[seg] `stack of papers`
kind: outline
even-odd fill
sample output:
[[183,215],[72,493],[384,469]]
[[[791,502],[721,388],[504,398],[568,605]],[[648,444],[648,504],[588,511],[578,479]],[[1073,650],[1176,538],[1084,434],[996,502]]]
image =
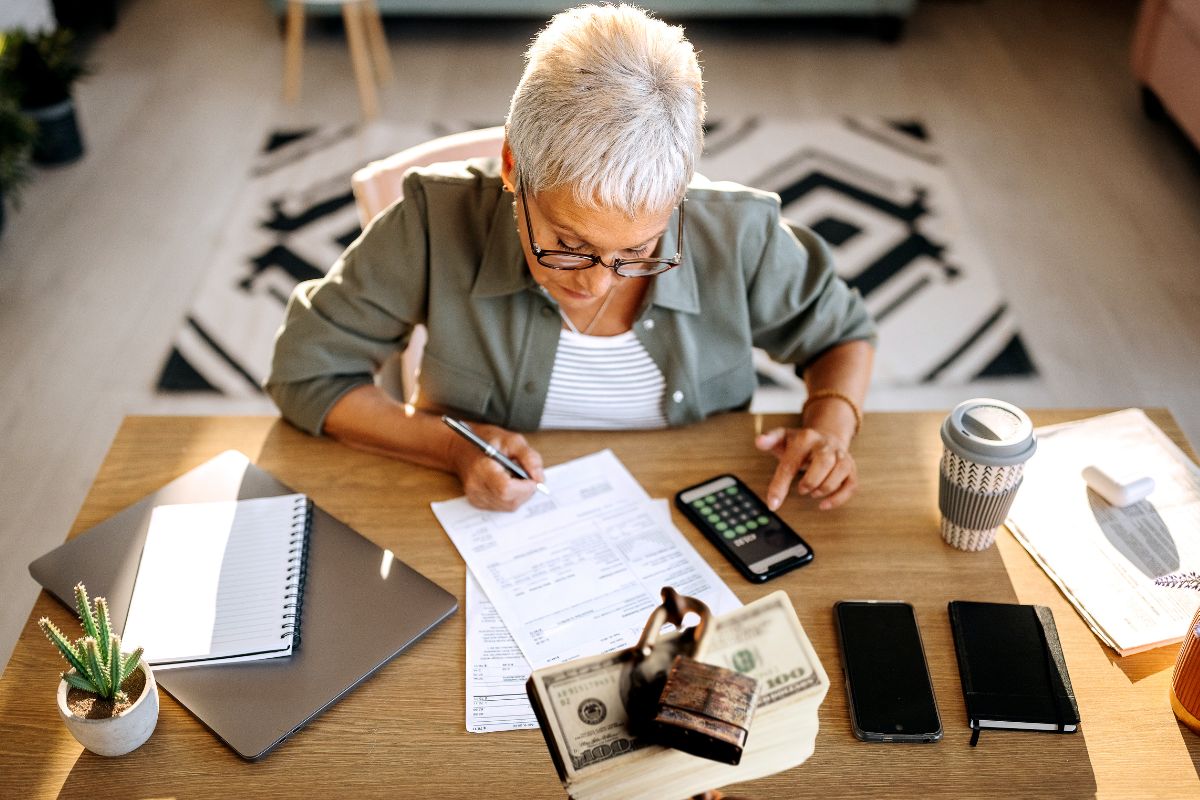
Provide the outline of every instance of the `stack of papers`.
[[[1154,578],[1179,571],[1200,571],[1200,469],[1138,408],[1037,430],[1038,452],[1026,465],[1025,476],[1006,525],[1063,592],[1099,638],[1123,656],[1180,641],[1200,603],[1198,593],[1154,585]],[[1080,472],[1093,464],[1122,482],[1147,475],[1155,480],[1155,489],[1146,499],[1125,508],[1114,507],[1088,488]]]
[[673,525],[667,500],[652,500],[612,452],[607,450],[545,470],[550,496],[536,495],[514,513],[492,512],[475,508],[464,498],[432,504],[433,511],[467,564],[467,729],[476,732],[538,727],[523,686],[532,669],[626,648],[637,642],[649,614],[661,603],[660,590],[666,585],[705,602],[716,616],[741,607],[741,602]]

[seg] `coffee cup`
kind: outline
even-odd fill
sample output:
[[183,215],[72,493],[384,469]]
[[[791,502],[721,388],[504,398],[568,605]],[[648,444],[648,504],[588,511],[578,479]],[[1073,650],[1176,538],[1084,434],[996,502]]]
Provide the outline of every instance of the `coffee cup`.
[[947,543],[961,550],[974,551],[985,550],[993,544],[997,530],[1006,517],[1022,481],[1024,465],[1037,449],[1031,420],[1022,410],[1007,402],[992,399],[976,398],[960,403],[948,416],[940,429],[944,448],[939,469],[939,504],[942,536]]

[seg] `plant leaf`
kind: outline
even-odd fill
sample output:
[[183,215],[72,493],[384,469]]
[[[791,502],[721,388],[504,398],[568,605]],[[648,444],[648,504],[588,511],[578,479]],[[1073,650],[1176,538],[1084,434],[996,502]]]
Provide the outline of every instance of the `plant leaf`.
[[145,649],[139,646],[135,651],[127,655],[122,668],[123,672],[126,676],[132,673],[136,669]]
[[79,659],[84,666],[80,673],[86,678],[94,683],[96,682],[96,678],[92,673],[87,657],[87,650],[86,645],[87,637],[80,637],[75,642],[75,651]]
[[53,623],[48,617],[44,617],[39,620],[39,626],[47,637],[59,650],[68,663],[81,675],[86,675],[84,664],[73,646],[62,632]]
[[111,652],[114,648],[112,641],[113,636],[111,627],[110,616],[106,599],[98,596],[94,601],[97,625],[97,636],[102,662],[109,663],[112,656]]
[[77,610],[81,619],[82,624],[85,635],[98,640],[98,633],[95,620],[84,584],[81,582],[74,587],[76,600]]
[[133,652],[128,654],[125,659],[123,669],[127,674],[131,674],[137,666],[144,652],[144,648],[140,647]]
[[108,663],[109,674],[112,685],[115,692],[119,692],[125,675],[122,671],[122,666],[120,650],[120,638],[114,635],[111,640],[110,655]]
[[107,673],[107,667],[99,659],[99,649],[95,638],[88,637],[85,641],[85,661],[89,667],[89,678],[101,689],[100,693],[102,697],[111,698],[112,694],[111,688]]
[[67,672],[62,675],[63,680],[69,685],[73,687],[90,693],[100,695],[99,690],[89,681],[80,675]]
[[1200,590],[1200,572],[1182,572],[1161,576],[1155,579],[1155,584],[1167,587]]

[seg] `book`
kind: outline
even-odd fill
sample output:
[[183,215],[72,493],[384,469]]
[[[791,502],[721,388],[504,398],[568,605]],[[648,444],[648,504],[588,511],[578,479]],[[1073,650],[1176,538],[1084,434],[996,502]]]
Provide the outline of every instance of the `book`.
[[311,523],[311,503],[302,493],[241,500],[154,506],[139,564],[122,638],[123,648],[143,647],[146,660],[157,668],[165,668],[288,657],[299,642],[307,541]]
[[964,696],[974,746],[982,729],[1016,729],[1069,733],[1077,730],[1080,717],[1052,613],[1046,606],[952,601],[948,607]]

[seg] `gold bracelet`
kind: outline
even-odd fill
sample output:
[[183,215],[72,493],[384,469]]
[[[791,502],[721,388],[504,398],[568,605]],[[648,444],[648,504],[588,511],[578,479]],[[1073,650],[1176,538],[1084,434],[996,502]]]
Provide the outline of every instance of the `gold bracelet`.
[[850,396],[837,390],[827,389],[822,389],[809,394],[801,410],[802,421],[810,404],[815,401],[828,398],[841,400],[848,404],[854,415],[856,423],[854,433],[855,437],[858,434],[862,423],[862,414],[857,405]]

